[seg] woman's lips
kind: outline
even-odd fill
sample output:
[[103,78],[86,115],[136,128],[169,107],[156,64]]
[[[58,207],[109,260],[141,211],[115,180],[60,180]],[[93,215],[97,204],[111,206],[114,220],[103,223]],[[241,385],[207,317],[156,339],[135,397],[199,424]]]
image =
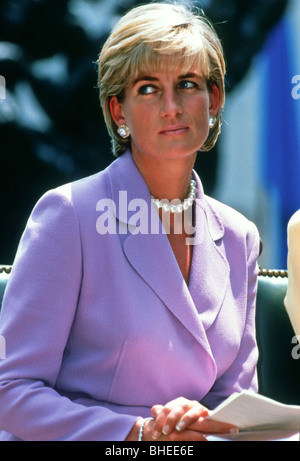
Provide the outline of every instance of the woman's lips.
[[189,130],[189,127],[180,125],[173,125],[175,126],[171,126],[164,129],[159,132],[160,134],[170,136],[174,136],[184,134]]

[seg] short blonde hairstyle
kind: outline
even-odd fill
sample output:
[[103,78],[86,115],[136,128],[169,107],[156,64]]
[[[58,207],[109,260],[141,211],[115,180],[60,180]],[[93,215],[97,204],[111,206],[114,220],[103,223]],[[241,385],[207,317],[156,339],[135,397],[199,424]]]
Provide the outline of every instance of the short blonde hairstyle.
[[151,3],[133,9],[120,19],[111,32],[101,51],[98,62],[98,83],[100,95],[100,100],[106,125],[112,140],[114,156],[120,156],[130,145],[130,139],[123,140],[117,133],[117,127],[111,116],[109,104],[112,96],[116,96],[120,102],[124,96],[124,89],[136,79],[141,70],[161,70],[165,68],[170,71],[177,68],[179,58],[183,64],[183,72],[187,71],[196,66],[205,78],[210,92],[213,84],[218,87],[220,96],[220,104],[215,123],[200,151],[210,150],[214,145],[221,130],[221,114],[225,101],[225,65],[222,46],[218,37],[212,25],[202,11],[196,13],[182,5],[162,3]]

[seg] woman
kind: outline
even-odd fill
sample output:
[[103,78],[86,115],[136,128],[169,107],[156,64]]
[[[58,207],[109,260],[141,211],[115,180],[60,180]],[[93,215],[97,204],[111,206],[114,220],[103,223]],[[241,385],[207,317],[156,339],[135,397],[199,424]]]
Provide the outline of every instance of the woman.
[[257,388],[256,377],[257,353],[254,326],[254,308],[256,291],[259,238],[256,227],[237,212],[204,195],[200,179],[193,170],[197,151],[210,149],[218,137],[224,100],[224,62],[220,43],[213,29],[204,17],[195,15],[183,7],[158,3],[136,8],[123,17],[115,27],[103,48],[99,58],[99,83],[101,102],[117,159],[103,172],[49,192],[36,205],[20,243],[3,305],[0,333],[6,338],[7,359],[0,364],[0,424],[3,440],[205,440],[205,434],[229,432],[233,426],[213,422],[206,418],[210,411],[234,392]]
[[289,221],[287,230],[288,236],[288,287],[284,302],[296,335],[300,335],[300,209],[293,214],[293,215]]

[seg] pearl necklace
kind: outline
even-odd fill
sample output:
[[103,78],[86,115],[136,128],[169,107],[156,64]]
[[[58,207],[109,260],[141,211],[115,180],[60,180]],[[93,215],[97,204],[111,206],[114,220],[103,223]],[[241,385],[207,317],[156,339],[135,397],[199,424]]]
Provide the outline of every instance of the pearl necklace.
[[196,185],[196,181],[195,181],[191,179],[190,182],[189,193],[187,198],[182,202],[178,204],[167,203],[163,200],[155,199],[152,195],[151,197],[152,203],[159,209],[161,208],[163,211],[168,212],[168,211],[172,213],[182,213],[182,212],[187,210],[192,206],[194,201],[196,197],[197,189]]

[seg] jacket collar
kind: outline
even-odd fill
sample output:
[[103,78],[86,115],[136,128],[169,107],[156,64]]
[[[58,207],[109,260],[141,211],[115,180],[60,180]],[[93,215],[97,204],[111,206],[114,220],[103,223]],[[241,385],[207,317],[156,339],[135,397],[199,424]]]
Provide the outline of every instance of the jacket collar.
[[[129,210],[126,206],[125,199],[127,199],[127,204],[132,203],[134,208],[137,199],[146,202],[150,212],[151,206],[151,197],[147,186],[132,158],[131,153],[129,150],[111,164],[108,169],[109,175],[112,200],[116,205],[116,215],[117,219],[126,224],[131,223],[130,219],[136,210]],[[224,236],[224,227],[221,220],[213,207],[205,198],[202,183],[197,173],[193,170],[193,176],[197,183],[197,195],[196,206],[199,212],[201,209],[205,214],[211,237],[215,242]],[[124,191],[124,195],[119,193]]]

